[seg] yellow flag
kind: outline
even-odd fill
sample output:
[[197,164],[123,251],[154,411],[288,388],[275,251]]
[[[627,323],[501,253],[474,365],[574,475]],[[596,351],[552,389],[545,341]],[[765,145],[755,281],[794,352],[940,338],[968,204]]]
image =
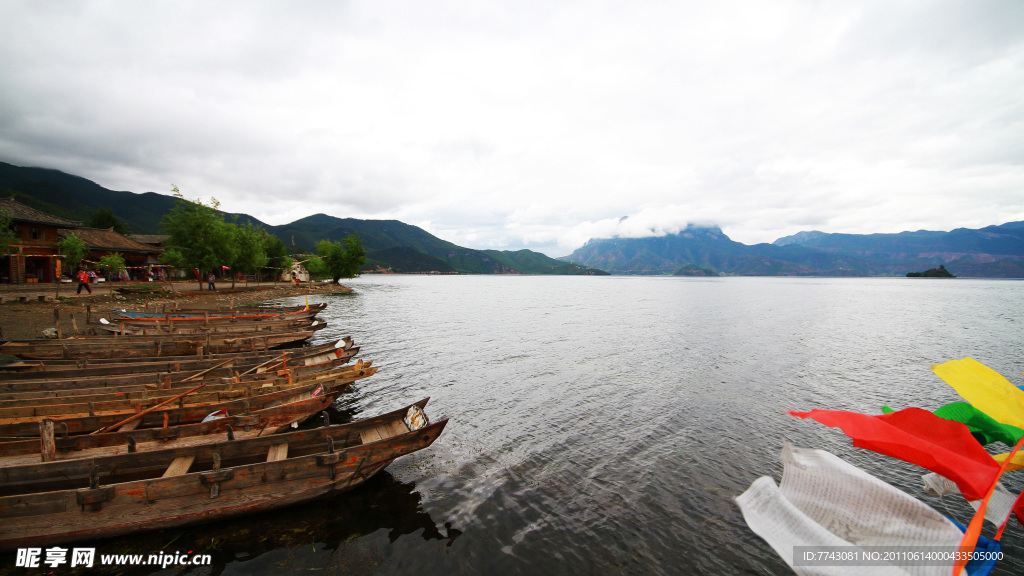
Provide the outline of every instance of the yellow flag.
[[1000,374],[971,358],[960,359],[933,366],[933,371],[948,384],[956,390],[958,394],[979,410],[1002,423],[1024,428],[1024,392],[1015,386]]
[[[1024,451],[1015,454],[1010,463],[1007,467],[1007,471],[1015,471],[1024,468]],[[993,455],[994,459],[1001,464],[1006,460],[1010,453],[1004,453]]]

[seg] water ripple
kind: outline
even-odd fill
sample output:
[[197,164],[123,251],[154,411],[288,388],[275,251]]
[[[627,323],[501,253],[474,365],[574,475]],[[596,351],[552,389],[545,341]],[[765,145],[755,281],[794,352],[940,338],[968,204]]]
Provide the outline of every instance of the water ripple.
[[[381,370],[340,400],[347,408],[372,414],[430,395],[429,413],[453,417],[443,437],[428,451],[397,462],[389,470],[399,481],[414,483],[431,518],[462,531],[455,543],[438,548],[402,538],[383,549],[369,536],[345,544],[376,559],[369,572],[392,573],[415,564],[417,573],[625,574],[779,574],[789,569],[747,526],[732,500],[760,475],[780,476],[778,454],[782,441],[829,450],[943,510],[966,514],[958,505],[923,496],[917,468],[853,447],[840,432],[788,416],[789,409],[836,408],[877,413],[882,405],[935,408],[958,397],[928,369],[934,363],[971,355],[1010,377],[1020,373],[1024,352],[1018,319],[1024,283],[991,281],[920,282],[892,279],[468,277],[368,276],[352,281],[356,294],[327,297],[329,328],[317,336],[323,341],[350,334]],[[1005,539],[1008,558],[996,573],[1011,574],[1024,570],[1020,527],[1010,527]]]

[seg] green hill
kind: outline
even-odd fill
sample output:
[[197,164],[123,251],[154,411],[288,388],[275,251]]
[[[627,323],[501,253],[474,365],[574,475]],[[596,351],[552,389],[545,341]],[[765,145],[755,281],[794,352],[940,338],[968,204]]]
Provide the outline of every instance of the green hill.
[[[312,252],[319,240],[338,240],[352,233],[358,233],[368,254],[368,268],[378,265],[398,271],[415,272],[452,272],[482,274],[602,274],[602,271],[560,261],[530,250],[510,251],[477,250],[459,246],[436,237],[422,229],[396,220],[364,220],[317,214],[280,226],[270,226],[246,214],[227,214],[242,221],[251,221],[278,237],[294,252]],[[132,232],[142,234],[159,234],[161,217],[170,210],[176,200],[173,196],[150,192],[139,194],[131,192],[109,190],[89,180],[50,169],[20,167],[0,162],[0,194],[13,194],[23,203],[55,215],[87,222],[98,209],[106,208],[126,222]]]

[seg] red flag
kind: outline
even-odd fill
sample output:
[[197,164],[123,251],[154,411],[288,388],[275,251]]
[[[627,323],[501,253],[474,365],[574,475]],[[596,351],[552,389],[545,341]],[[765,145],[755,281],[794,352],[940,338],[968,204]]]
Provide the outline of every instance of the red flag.
[[845,411],[819,410],[804,412],[790,411],[791,415],[803,418],[811,418],[827,426],[840,428],[853,439],[853,445],[916,464],[952,480],[968,500],[984,499],[1001,467],[974,438],[966,425],[944,419],[920,408],[907,408],[901,411],[875,416]]

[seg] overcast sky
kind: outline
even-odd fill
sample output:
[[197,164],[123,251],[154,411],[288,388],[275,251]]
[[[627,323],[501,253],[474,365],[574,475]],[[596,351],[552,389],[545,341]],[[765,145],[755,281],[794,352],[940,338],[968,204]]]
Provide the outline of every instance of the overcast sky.
[[532,248],[554,256],[566,255],[593,237],[650,235],[676,231],[690,222],[718,224],[732,239],[752,245],[804,230],[859,233],[983,226],[1024,219],[1024,1],[722,1],[689,2],[431,1],[50,2],[2,0],[0,9],[0,161],[72,172],[113,190],[169,192],[173,182],[188,198],[217,198],[225,211],[247,213],[276,226],[319,212],[341,217],[398,219],[466,247],[504,249]]

